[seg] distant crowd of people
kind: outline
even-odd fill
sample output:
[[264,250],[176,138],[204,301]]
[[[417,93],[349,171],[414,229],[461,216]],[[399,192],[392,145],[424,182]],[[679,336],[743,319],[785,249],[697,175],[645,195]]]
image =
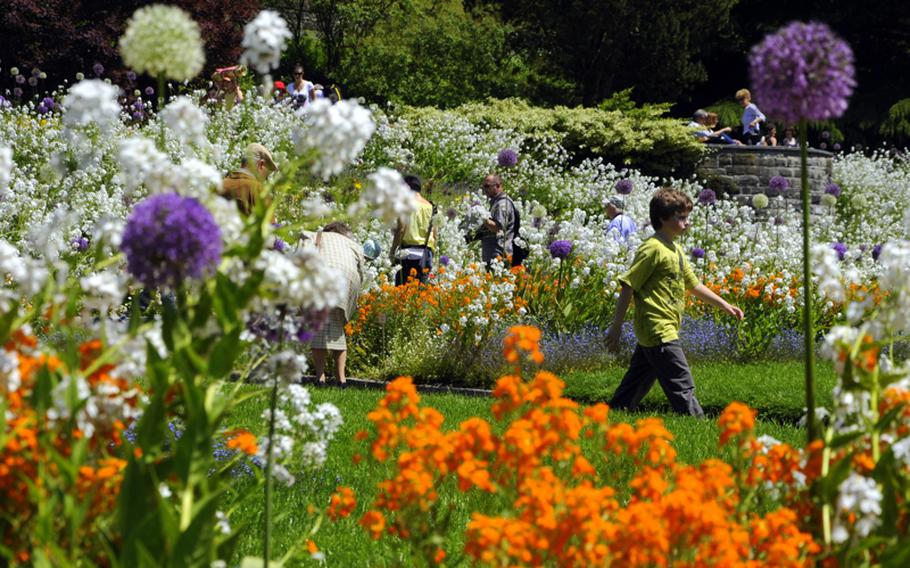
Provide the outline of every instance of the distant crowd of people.
[[767,124],[767,118],[751,99],[751,92],[747,89],[741,89],[735,95],[736,101],[744,108],[741,117],[741,128],[735,129],[729,126],[719,127],[717,113],[707,111],[703,109],[696,110],[688,126],[693,130],[693,135],[701,142],[711,144],[749,145],[795,147],[799,145],[795,135],[795,128],[789,126],[785,128],[783,139],[779,140],[776,126],[772,124]]
[[[299,64],[293,68],[292,79],[286,83],[281,80],[274,81],[272,95],[276,103],[287,105],[296,109],[306,109],[314,102],[319,99],[326,99],[334,103],[340,99],[340,92],[337,87],[333,86],[327,88],[320,84],[313,83],[305,78],[305,71],[303,65]],[[212,76],[212,87],[208,99],[213,102],[222,102],[229,108],[244,99],[244,94],[240,84],[241,78],[246,75],[246,69],[242,66],[237,65],[216,69]]]

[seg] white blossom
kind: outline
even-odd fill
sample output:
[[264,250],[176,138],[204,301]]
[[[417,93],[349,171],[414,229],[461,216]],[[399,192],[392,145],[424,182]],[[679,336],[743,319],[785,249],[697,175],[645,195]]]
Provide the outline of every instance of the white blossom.
[[208,124],[208,117],[189,97],[181,96],[172,100],[161,112],[161,117],[167,126],[174,134],[181,143],[195,144],[201,146],[206,142],[206,131]]
[[3,146],[0,146],[0,199],[9,187],[11,178],[12,170],[14,165],[13,158],[13,152],[11,148]]
[[281,56],[286,46],[287,42],[292,36],[286,22],[277,12],[270,10],[263,10],[251,21],[245,25],[242,45],[244,51],[241,57],[241,63],[246,64],[261,74],[267,74],[279,65]]
[[358,200],[350,206],[349,213],[353,216],[367,212],[372,216],[379,219],[388,226],[392,226],[399,220],[405,219],[416,209],[416,203],[413,191],[406,185],[400,173],[389,168],[381,167],[375,172],[369,175]]
[[339,174],[347,164],[352,163],[362,152],[375,129],[370,112],[355,101],[343,100],[335,104],[325,99],[318,99],[309,106],[305,119],[307,127],[295,129],[292,136],[299,154],[310,151],[316,152],[316,158],[311,169],[313,174],[327,180],[333,175]]
[[96,79],[82,81],[72,86],[62,102],[65,110],[63,114],[63,124],[69,127],[82,127],[94,123],[104,131],[109,131],[114,123],[118,121],[120,109],[117,99],[119,91],[117,87]]
[[205,56],[199,26],[185,11],[177,7],[157,4],[140,8],[128,20],[124,35],[120,38],[119,45],[120,52],[126,65],[139,72],[147,73],[153,77],[163,76],[168,79],[186,81],[193,78],[201,71],[205,61]]

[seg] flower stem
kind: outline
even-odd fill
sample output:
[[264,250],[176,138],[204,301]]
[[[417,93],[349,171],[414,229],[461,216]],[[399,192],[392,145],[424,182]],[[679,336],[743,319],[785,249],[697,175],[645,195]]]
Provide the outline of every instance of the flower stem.
[[811,281],[810,240],[809,230],[810,216],[810,202],[808,176],[807,121],[803,119],[799,123],[801,163],[801,178],[803,250],[803,277],[804,299],[803,320],[804,326],[804,349],[806,405],[808,414],[807,425],[807,433],[809,442],[817,438],[817,429],[815,413],[816,400],[814,368],[815,350],[815,343],[812,314],[813,300]]
[[273,482],[272,478],[273,456],[273,442],[275,431],[275,416],[277,404],[278,384],[278,378],[274,377],[272,391],[270,397],[270,410],[268,434],[268,443],[265,475],[264,508],[263,565],[267,568],[269,564],[270,553],[272,488]]

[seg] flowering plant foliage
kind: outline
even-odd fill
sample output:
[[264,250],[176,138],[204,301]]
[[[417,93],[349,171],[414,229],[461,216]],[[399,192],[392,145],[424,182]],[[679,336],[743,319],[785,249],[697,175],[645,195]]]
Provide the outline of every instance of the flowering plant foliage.
[[[495,566],[532,565],[601,565],[614,563],[629,566],[702,564],[808,566],[821,548],[801,526],[802,511],[771,504],[761,514],[752,509],[755,487],[764,483],[779,484],[806,479],[799,451],[777,443],[766,456],[753,435],[754,411],[734,402],[720,417],[721,444],[728,447],[735,466],[715,459],[691,466],[677,463],[671,435],[657,418],[640,419],[636,424],[610,423],[608,406],[601,404],[583,409],[562,396],[563,383],[552,374],[539,370],[529,381],[521,378],[522,361],[541,363],[538,329],[516,325],[504,341],[504,357],[513,367],[513,373],[500,378],[492,396],[492,422],[471,417],[453,430],[443,430],[444,416],[423,404],[409,376],[390,382],[385,396],[368,416],[374,428],[358,435],[367,442],[371,459],[392,465],[390,475],[378,483],[379,493],[359,522],[374,539],[397,537],[409,541],[415,554],[429,564],[438,564],[457,551],[444,549],[442,533],[448,526],[426,521],[440,518],[452,492],[488,494],[487,499],[469,501],[477,505],[464,531],[464,553],[476,561]],[[615,479],[607,466],[611,460],[630,460],[636,465],[631,479]],[[344,513],[352,513],[356,505],[349,488],[340,488],[331,510],[340,517],[339,503],[348,503]],[[632,489],[629,499],[621,499],[616,490],[625,483]]]

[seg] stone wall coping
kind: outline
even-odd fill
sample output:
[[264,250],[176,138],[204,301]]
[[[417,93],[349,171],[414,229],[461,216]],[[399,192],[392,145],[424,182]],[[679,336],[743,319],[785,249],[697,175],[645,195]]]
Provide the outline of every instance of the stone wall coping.
[[[800,152],[800,147],[770,146],[734,145],[718,145],[712,144],[707,146],[708,153],[714,154],[733,153],[777,154],[786,155],[792,155],[799,156]],[[808,157],[834,157],[834,153],[814,148],[808,148]]]

